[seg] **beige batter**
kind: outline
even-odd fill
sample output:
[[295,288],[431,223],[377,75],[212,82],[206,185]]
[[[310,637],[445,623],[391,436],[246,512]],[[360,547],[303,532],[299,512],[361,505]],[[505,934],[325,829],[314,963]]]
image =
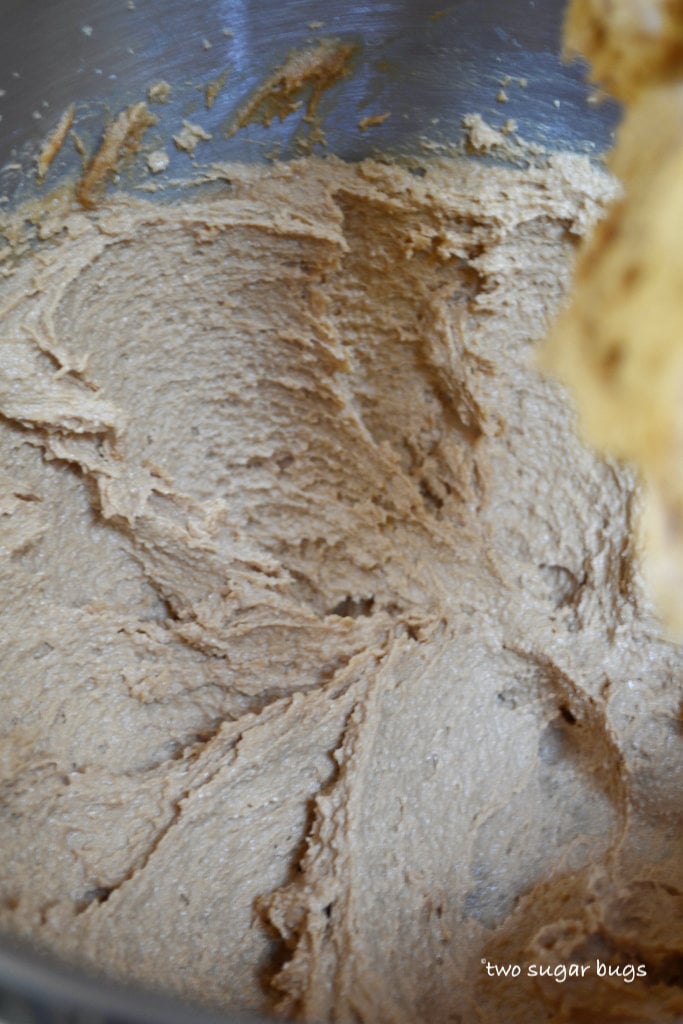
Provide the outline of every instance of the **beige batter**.
[[[549,1021],[675,1021],[683,1011],[680,970],[683,922],[679,736],[682,650],[661,640],[641,588],[631,529],[639,505],[631,475],[581,446],[564,392],[535,370],[535,347],[567,287],[575,247],[615,188],[582,158],[566,156],[525,172],[456,162],[431,165],[423,176],[371,162],[355,166],[311,159],[266,170],[229,168],[212,194],[166,207],[117,196],[86,213],[64,200],[42,224],[31,255],[8,267],[0,286],[0,701],[0,926],[119,978],[225,1007],[258,1007],[341,1024],[538,1024]],[[573,960],[589,965],[583,980],[529,977],[530,965],[565,966]],[[491,978],[489,965],[522,965],[521,977]],[[610,979],[597,977],[597,960],[623,971]]]

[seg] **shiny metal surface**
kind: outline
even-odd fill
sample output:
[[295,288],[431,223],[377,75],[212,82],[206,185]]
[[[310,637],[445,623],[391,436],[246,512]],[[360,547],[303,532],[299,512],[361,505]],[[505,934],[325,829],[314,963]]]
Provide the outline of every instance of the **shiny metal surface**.
[[[161,119],[148,138],[166,146],[171,162],[165,178],[182,178],[194,173],[194,162],[168,142],[187,117],[213,135],[196,153],[201,160],[262,160],[276,145],[284,158],[300,155],[299,141],[308,129],[299,112],[267,129],[253,124],[227,139],[224,132],[239,105],[290,50],[318,37],[335,37],[359,44],[352,74],[325,92],[319,106],[329,151],[351,160],[382,152],[418,155],[425,140],[444,144],[462,139],[462,116],[475,111],[497,127],[513,117],[523,139],[549,147],[599,153],[609,146],[618,111],[614,103],[590,104],[581,65],[564,65],[558,57],[564,0],[205,0],[0,0],[0,201],[9,206],[35,188],[34,161],[41,143],[70,103],[77,103],[76,126],[88,153],[94,151],[106,120],[127,104],[145,97],[148,86],[162,77],[174,87],[169,104],[153,107]],[[163,1007],[120,990],[103,987],[17,951],[13,942],[0,940],[0,1018],[25,1021],[148,1024],[210,1024],[213,1019],[176,1005]],[[68,141],[49,170],[48,186],[79,169],[79,156]],[[226,81],[210,110],[205,106],[204,87],[227,70]],[[385,123],[363,134],[357,125],[361,118],[390,111]],[[137,160],[126,185],[150,181],[143,160]],[[498,102],[503,88],[508,102]]]
[[234,1014],[227,1018],[193,1007],[115,986],[100,979],[84,978],[73,970],[56,965],[26,948],[12,944],[6,939],[0,942],[0,1024],[269,1024],[263,1017],[249,1014]]
[[[608,146],[618,111],[613,103],[590,104],[581,65],[564,65],[558,57],[564,0],[319,0],[0,0],[0,194],[16,198],[41,142],[69,103],[77,103],[77,127],[89,153],[94,149],[106,121],[127,103],[144,98],[149,84],[162,77],[174,86],[169,104],[153,108],[161,120],[147,139],[167,143],[187,117],[214,136],[196,150],[200,160],[260,160],[276,146],[284,157],[301,155],[297,141],[307,129],[300,112],[268,129],[253,124],[226,140],[225,129],[238,106],[291,49],[323,35],[354,41],[359,47],[352,74],[323,93],[320,109],[329,151],[353,160],[380,152],[416,153],[424,139],[442,143],[462,139],[462,116],[476,111],[496,126],[513,117],[523,139],[546,146],[599,152]],[[73,146],[67,142],[51,170],[50,181],[80,166]],[[171,163],[166,177],[186,176],[193,168],[189,157],[167,144]],[[226,80],[210,111],[204,104],[204,86],[227,70]],[[382,125],[364,133],[357,127],[360,118],[389,111],[391,115]],[[149,176],[142,161],[138,161],[139,181]],[[506,80],[507,103],[497,99]]]

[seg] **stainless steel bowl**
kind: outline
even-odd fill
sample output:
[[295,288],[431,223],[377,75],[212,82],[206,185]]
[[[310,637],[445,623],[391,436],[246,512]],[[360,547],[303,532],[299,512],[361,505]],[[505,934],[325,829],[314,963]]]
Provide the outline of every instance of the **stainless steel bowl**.
[[[299,113],[267,129],[253,123],[227,139],[224,130],[238,106],[290,50],[324,34],[358,44],[353,72],[324,93],[319,107],[329,151],[350,161],[381,153],[423,156],[424,143],[453,143],[463,139],[463,115],[476,111],[494,126],[513,118],[523,139],[553,149],[569,149],[598,155],[609,146],[619,111],[613,103],[592,104],[580,64],[564,65],[559,57],[564,0],[233,0],[0,0],[0,201],[8,208],[35,189],[34,161],[41,143],[69,104],[77,103],[77,128],[87,150],[93,151],[107,119],[128,103],[144,98],[149,84],[163,78],[174,87],[169,104],[154,107],[161,119],[153,131],[165,142],[188,116],[213,136],[201,149],[201,160],[261,160],[277,146],[282,158],[299,156],[297,141],[306,128]],[[136,1024],[209,1024],[219,1018],[83,977],[35,955],[7,937],[0,941],[0,1021]],[[79,155],[67,143],[54,160],[47,185],[79,170]],[[188,155],[168,146],[171,162],[165,177],[182,179],[196,171]],[[204,103],[204,87],[227,70],[226,81],[209,110]],[[390,110],[392,116],[368,133],[359,131],[359,119]],[[150,180],[142,161],[138,161],[125,184],[139,187]],[[246,1019],[233,1015],[223,1023]]]
[[[559,58],[563,0],[334,0],[119,0],[0,0],[0,194],[9,203],[22,196],[38,146],[69,104],[77,103],[77,127],[87,149],[94,148],[106,119],[128,103],[144,98],[149,84],[163,78],[174,86],[169,104],[154,107],[161,120],[154,132],[166,142],[186,116],[212,134],[211,143],[201,145],[202,160],[260,160],[277,145],[283,158],[300,155],[301,115],[265,128],[254,123],[226,140],[223,129],[240,103],[289,50],[322,35],[348,39],[360,45],[352,74],[324,93],[320,107],[329,151],[353,161],[379,152],[418,154],[425,141],[453,143],[463,138],[462,116],[476,111],[495,126],[513,118],[523,139],[549,147],[599,153],[609,145],[618,110],[612,102],[591,104],[580,64],[565,65]],[[70,144],[56,158],[49,180],[78,169],[78,156]],[[192,169],[188,156],[170,147],[169,177],[184,177]],[[227,70],[226,80],[211,109],[205,109],[203,87]],[[357,126],[362,117],[388,111],[392,114],[383,124],[363,134]],[[497,100],[507,78],[507,103]],[[138,167],[139,181],[148,175]]]

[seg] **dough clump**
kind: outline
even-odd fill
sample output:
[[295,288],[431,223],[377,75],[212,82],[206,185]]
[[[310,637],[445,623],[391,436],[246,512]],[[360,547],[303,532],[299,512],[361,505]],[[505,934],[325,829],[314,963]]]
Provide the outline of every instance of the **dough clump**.
[[664,617],[677,636],[683,635],[683,349],[683,252],[679,227],[683,213],[683,5],[677,0],[574,0],[567,20],[567,45],[572,52],[583,52],[592,62],[593,76],[626,103],[625,114],[609,163],[623,185],[623,195],[585,245],[579,259],[570,305],[552,335],[546,353],[546,364],[572,386],[580,410],[582,430],[590,442],[611,455],[630,461],[639,468],[648,492],[642,526],[646,552],[646,574]]
[[[576,245],[615,194],[614,182],[582,157],[560,156],[525,172],[456,161],[431,164],[422,175],[371,161],[354,166],[312,158],[267,169],[227,167],[210,193],[163,206],[117,194],[87,210],[71,204],[44,224],[34,247],[0,279],[0,701],[0,927],[117,978],[219,1006],[275,1009],[311,1021],[411,1024],[632,1020],[675,1021],[683,1006],[672,972],[683,945],[679,730],[681,651],[662,640],[642,589],[632,535],[640,501],[631,472],[595,456],[579,441],[566,394],[535,369],[535,349],[566,292]],[[527,967],[588,963],[586,978],[558,983]],[[597,975],[596,960],[647,976]],[[520,964],[521,975],[491,977],[487,965]]]

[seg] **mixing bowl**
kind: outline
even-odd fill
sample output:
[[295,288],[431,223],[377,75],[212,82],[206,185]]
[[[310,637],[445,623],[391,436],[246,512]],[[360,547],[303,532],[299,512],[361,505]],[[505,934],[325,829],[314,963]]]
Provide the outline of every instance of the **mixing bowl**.
[[[495,126],[514,118],[522,139],[549,147],[600,153],[609,145],[618,110],[611,101],[592,103],[580,63],[564,64],[559,57],[563,0],[383,0],[379,2],[296,0],[280,3],[269,0],[53,0],[2,0],[3,30],[0,41],[0,194],[13,201],[42,139],[70,103],[77,103],[77,128],[87,148],[97,141],[104,119],[125,104],[144,97],[150,84],[162,78],[174,85],[169,104],[154,109],[160,116],[158,136],[168,139],[168,129],[188,114],[213,137],[201,149],[202,160],[257,160],[276,150],[284,157],[299,155],[300,116],[266,127],[253,123],[227,140],[223,129],[237,106],[290,49],[322,35],[342,38],[358,45],[352,74],[324,93],[319,107],[329,151],[351,161],[380,152],[418,153],[425,142],[453,143],[463,138],[462,116],[475,111]],[[79,159],[71,146],[64,146],[50,174],[55,177],[77,168]],[[169,176],[188,174],[188,155],[172,148]],[[203,87],[228,72],[211,108],[205,109]],[[392,116],[369,132],[358,131],[360,118],[388,111]]]
[[[154,108],[160,119],[152,133],[167,141],[180,119],[190,117],[212,137],[201,145],[201,161],[233,160],[248,161],[297,156],[308,128],[299,113],[267,128],[254,123],[226,138],[231,114],[290,50],[322,36],[348,40],[356,47],[352,73],[322,95],[319,111],[328,151],[350,161],[381,153],[423,157],[426,150],[463,141],[463,115],[476,112],[495,127],[514,119],[518,133],[526,142],[598,155],[609,147],[619,110],[609,101],[596,102],[580,64],[565,65],[559,57],[563,2],[559,0],[334,0],[116,0],[0,0],[0,200],[7,209],[35,190],[35,158],[41,143],[69,104],[76,103],[75,125],[87,151],[92,151],[106,121],[124,106],[145,97],[150,84],[163,79],[173,87],[168,104]],[[0,1019],[5,1021],[76,1022],[197,1022],[246,1020],[241,1016],[218,1017],[81,976],[43,958],[6,937],[0,943]],[[173,195],[172,182],[196,174],[196,165],[187,154],[171,146],[164,196]],[[79,169],[79,155],[69,143],[58,153],[50,172],[50,185]],[[126,187],[145,187],[151,178],[140,160],[124,177]],[[367,132],[359,130],[359,120],[388,112],[390,116]],[[205,103],[206,82],[217,82],[214,103]]]

